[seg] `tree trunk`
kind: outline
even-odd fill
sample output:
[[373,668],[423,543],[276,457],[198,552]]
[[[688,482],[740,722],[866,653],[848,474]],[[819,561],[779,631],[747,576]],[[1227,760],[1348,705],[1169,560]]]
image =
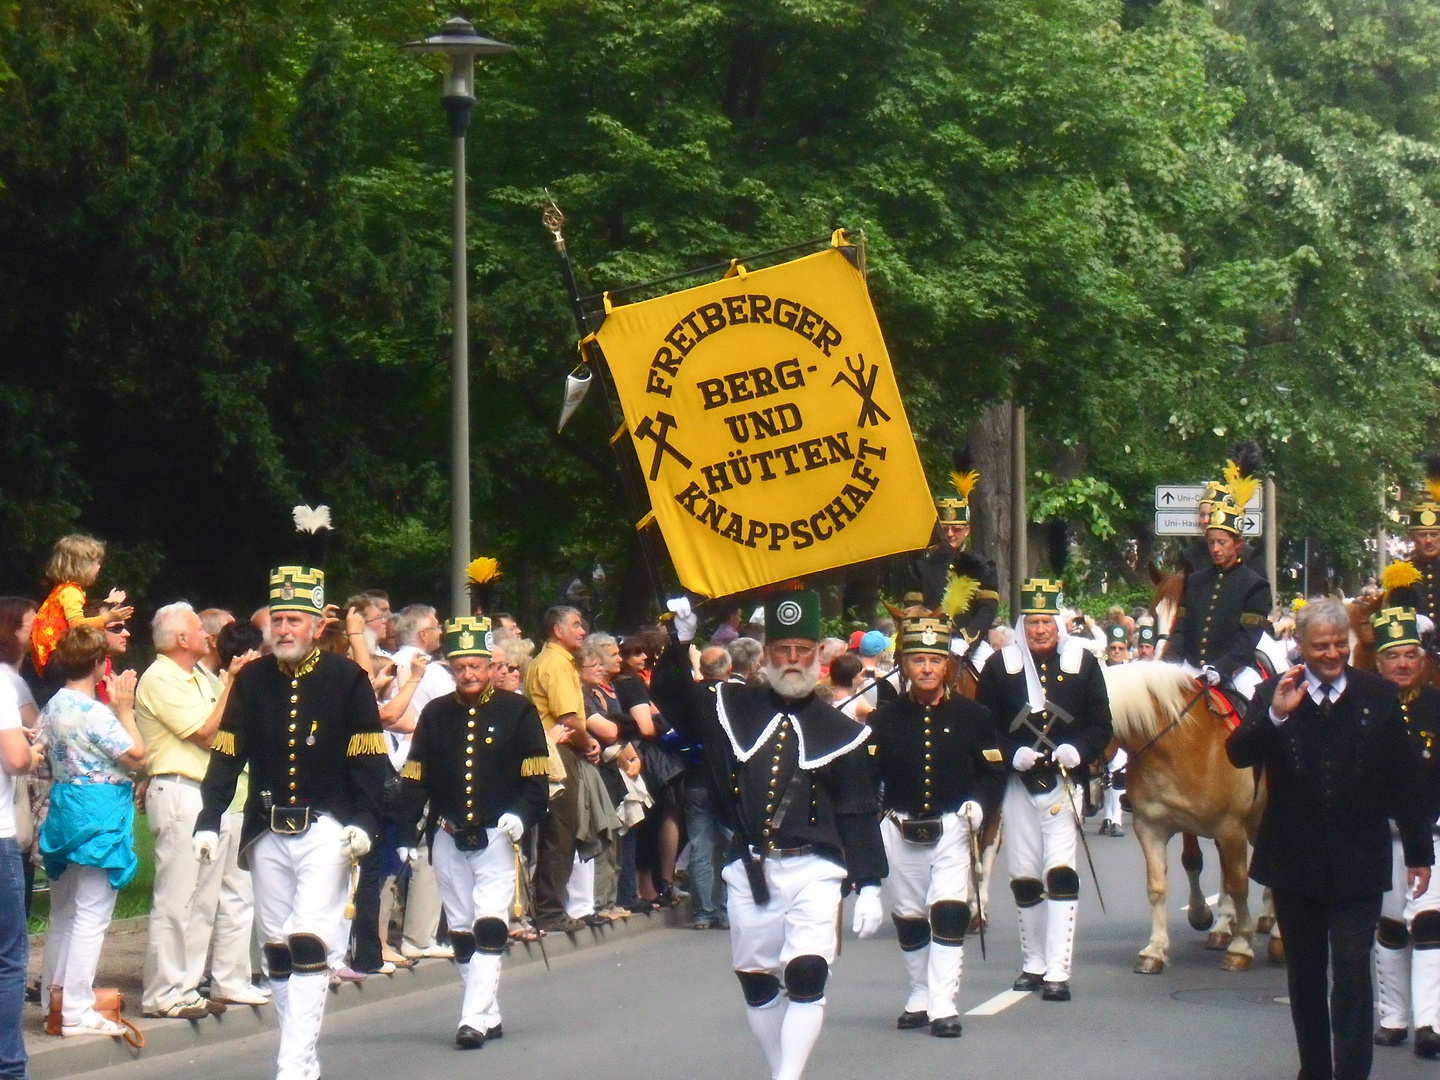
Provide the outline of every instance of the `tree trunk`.
[[970,500],[972,533],[971,548],[980,558],[994,560],[1003,597],[1007,595],[1010,570],[1011,534],[1010,506],[1011,494],[1011,408],[1008,401],[986,407],[969,428],[968,445],[972,465],[981,474]]

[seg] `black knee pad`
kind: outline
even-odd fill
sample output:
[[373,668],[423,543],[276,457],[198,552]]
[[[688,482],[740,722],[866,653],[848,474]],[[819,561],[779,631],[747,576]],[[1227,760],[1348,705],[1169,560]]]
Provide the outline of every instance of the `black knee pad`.
[[477,951],[487,954],[502,954],[505,950],[508,938],[508,928],[505,920],[494,917],[482,917],[474,923],[473,932]]
[[958,900],[941,900],[932,904],[929,909],[929,918],[932,936],[937,943],[953,946],[963,945],[971,916],[970,905]]
[[450,930],[450,937],[456,963],[465,964],[472,958],[476,950],[476,936],[469,930]]
[[767,972],[737,971],[736,974],[741,984],[743,993],[747,1006],[760,1007],[768,1004],[776,999],[780,990],[780,982],[775,976]]
[[[1440,949],[1440,911],[1427,910],[1417,914],[1412,921],[1411,936],[1415,950]],[[1387,920],[1381,919],[1382,924]]]
[[1080,883],[1078,874],[1074,868],[1062,865],[1053,868],[1046,873],[1046,890],[1050,900],[1066,901],[1078,899]]
[[926,919],[922,918],[900,916],[892,913],[892,920],[895,926],[900,947],[904,952],[916,951],[929,945],[931,935],[930,924]]
[[1040,903],[1044,893],[1044,886],[1040,880],[1031,878],[1015,878],[1010,882],[1016,905],[1021,908],[1033,907]]
[[[1382,917],[1378,920],[1377,929],[1377,941],[1381,947],[1396,950],[1401,949],[1410,944],[1411,936],[1409,931],[1403,921]],[[1416,931],[1420,930],[1418,916],[1416,922]]]
[[326,972],[328,967],[327,960],[328,951],[324,942],[319,936],[312,933],[304,932],[290,935],[288,939],[289,950],[292,958],[293,970],[295,974],[313,974]]
[[794,957],[784,968],[784,978],[787,995],[792,1002],[801,1003],[810,1003],[819,1001],[823,997],[828,974],[828,962],[821,956],[810,954]]
[[293,963],[289,945],[283,942],[267,942],[262,946],[262,950],[268,975],[271,980],[287,980],[293,971]]

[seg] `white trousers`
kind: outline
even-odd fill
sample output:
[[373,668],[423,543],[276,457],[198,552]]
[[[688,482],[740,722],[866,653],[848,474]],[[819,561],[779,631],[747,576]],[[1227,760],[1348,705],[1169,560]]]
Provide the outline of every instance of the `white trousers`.
[[837,913],[841,900],[840,886],[846,874],[842,867],[817,855],[770,857],[765,860],[765,873],[772,897],[766,906],[756,906],[742,863],[737,859],[727,865],[721,875],[730,890],[729,910],[732,965],[735,971],[767,972],[783,980],[784,966],[797,955],[817,955],[833,963],[837,939]]
[[[1120,825],[1123,820],[1123,810],[1121,802],[1121,792],[1108,784],[1104,789],[1103,802],[1103,817],[1105,822]],[[1118,747],[1113,757],[1107,765],[1106,770],[1113,779],[1114,774],[1126,768],[1128,756],[1123,747]]]
[[[286,943],[291,934],[316,934],[330,949],[342,931],[351,863],[341,850],[341,825],[329,816],[319,816],[302,836],[282,836],[267,831],[253,844],[249,856],[255,899],[255,921],[263,943]],[[271,980],[281,1033],[276,1080],[318,1080],[320,1070],[316,1050],[328,987],[328,974],[324,971],[292,975],[287,979]]]
[[[905,842],[897,824],[888,816],[882,820],[881,831],[890,870],[884,884],[892,914],[901,918],[929,920],[930,906],[939,901],[959,901],[974,906],[971,854],[972,831],[967,820],[954,812],[943,815],[942,838],[933,847]],[[926,1012],[931,1020],[957,1015],[956,1005],[963,965],[963,946],[931,941],[926,947],[902,952],[911,981],[905,1012]]]
[[45,936],[42,972],[42,987],[60,987],[63,995],[62,1013],[64,1025],[92,1024],[100,1018],[94,1010],[95,997],[93,986],[106,931],[110,923],[118,892],[110,884],[107,870],[71,863],[51,884],[50,896],[51,910],[49,928]]
[[[497,918],[507,927],[516,885],[515,850],[507,835],[494,828],[487,830],[488,845],[480,851],[459,851],[449,833],[437,830],[431,856],[448,925],[452,931],[470,931],[479,918]],[[497,994],[503,954],[483,953],[477,950],[467,964],[459,965],[464,991],[459,1024],[485,1033],[502,1023]]]
[[[1398,949],[1388,948],[1377,941],[1375,955],[1377,999],[1380,1026],[1404,1030],[1412,1025],[1440,1032],[1440,948],[1414,948],[1413,943]],[[1392,841],[1392,889],[1383,896],[1381,918],[1401,921],[1413,932],[1414,920],[1421,912],[1440,912],[1440,875],[1433,875],[1427,890],[1418,897],[1410,898],[1406,885],[1406,870],[1402,845],[1398,838]]]
[[[1080,809],[1081,792],[1072,786],[1073,802],[1068,802],[1063,782],[1050,792],[1031,794],[1017,775],[1010,776],[1004,798],[1002,822],[1012,884],[1018,879],[1038,880],[1048,888],[1049,873],[1063,867],[1078,876],[1076,814]],[[1024,972],[1043,975],[1045,981],[1066,982],[1070,978],[1077,907],[1077,900],[1049,898],[1042,904],[1018,908]]]
[[146,795],[146,814],[155,849],[155,872],[141,1004],[144,1011],[158,1011],[194,997],[203,972],[224,872],[224,863],[218,858],[204,866],[194,857],[192,839],[196,818],[202,806],[199,785],[158,777],[151,780]]
[[[219,848],[210,864],[202,865],[187,934],[187,965],[185,985],[193,991],[204,978],[208,942],[210,954],[211,997],[228,998],[237,993],[252,991],[251,943],[254,917],[254,896],[250,873],[238,866],[243,812],[228,812],[222,816]],[[211,878],[218,879],[213,908],[209,905]]]
[[435,871],[432,866],[430,849],[421,843],[410,866],[410,874],[406,894],[403,927],[403,944],[416,951],[435,947],[441,909],[441,898]]

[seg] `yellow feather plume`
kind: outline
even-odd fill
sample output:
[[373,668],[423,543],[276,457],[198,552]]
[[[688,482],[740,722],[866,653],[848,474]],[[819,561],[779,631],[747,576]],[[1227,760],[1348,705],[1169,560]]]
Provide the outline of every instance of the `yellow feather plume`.
[[1440,477],[1427,477],[1426,482],[1426,486],[1432,501],[1440,502]]
[[484,585],[502,576],[498,560],[492,557],[482,556],[472,560],[467,569],[468,583],[473,586]]
[[1380,585],[1387,593],[1392,590],[1409,586],[1420,580],[1422,574],[1408,561],[1397,561],[1388,565],[1380,576]]
[[1230,497],[1236,506],[1243,509],[1259,488],[1261,483],[1259,478],[1252,476],[1242,476],[1236,475],[1230,484]]
[[951,476],[953,487],[962,498],[968,499],[974,486],[978,481],[980,475],[977,469],[963,473],[956,471],[952,471]]
[[980,588],[980,582],[971,577],[958,575],[952,570],[948,572],[948,582],[940,607],[952,620],[969,610]]

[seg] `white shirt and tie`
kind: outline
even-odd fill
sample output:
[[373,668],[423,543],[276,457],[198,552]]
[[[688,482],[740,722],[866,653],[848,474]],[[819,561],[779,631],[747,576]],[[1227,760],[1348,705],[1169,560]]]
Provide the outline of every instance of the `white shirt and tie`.
[[[1337,678],[1328,682],[1323,681],[1306,665],[1304,669],[1304,678],[1307,693],[1314,702],[1323,709],[1328,704],[1333,705],[1345,692],[1347,685],[1347,678],[1343,669]],[[1277,716],[1272,704],[1269,711],[1269,717],[1276,726],[1282,725],[1288,717]]]

